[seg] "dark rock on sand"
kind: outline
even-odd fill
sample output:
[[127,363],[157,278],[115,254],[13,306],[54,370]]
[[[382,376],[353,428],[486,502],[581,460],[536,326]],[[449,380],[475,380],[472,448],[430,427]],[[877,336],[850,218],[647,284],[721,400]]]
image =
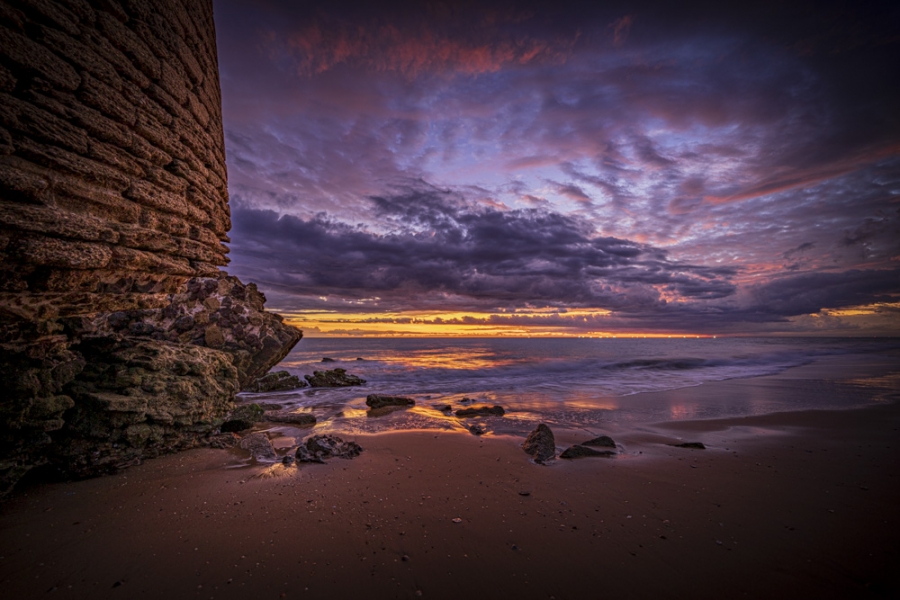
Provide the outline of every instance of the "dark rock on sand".
[[323,357],[321,361],[323,363],[337,362],[336,361],[336,360],[332,358],[328,357]]
[[264,413],[263,409],[257,404],[253,403],[239,406],[233,410],[221,427],[221,431],[226,432],[233,432],[242,431],[248,429],[261,420]]
[[560,458],[569,459],[573,459],[587,457],[611,457],[615,455],[615,452],[609,451],[599,451],[589,447],[581,445],[573,445],[565,450],[560,454]]
[[371,394],[366,397],[366,405],[373,409],[377,409],[392,406],[406,407],[415,405],[415,401],[411,398],[401,396],[397,396],[377,394]]
[[486,433],[485,429],[479,425],[473,424],[468,427],[468,429],[472,434],[477,436]]
[[684,442],[686,443],[669,444],[674,447],[694,449],[706,449],[705,444],[698,442]]
[[299,446],[296,452],[296,459],[301,462],[307,462],[324,463],[325,459],[335,457],[349,459],[356,457],[361,453],[362,449],[356,442],[344,440],[337,436],[326,434],[309,437]]
[[456,416],[460,418],[482,416],[502,416],[505,414],[505,410],[500,406],[495,406],[491,407],[485,406],[475,407],[462,409],[458,409],[455,413]]
[[363,385],[366,381],[354,375],[347,374],[345,369],[340,368],[336,368],[332,370],[320,371],[316,371],[311,375],[306,375],[305,378],[312,387],[342,387]]
[[448,404],[444,404],[442,405],[435,405],[434,408],[439,411],[444,412],[451,412],[452,410],[452,406]]
[[473,402],[474,400],[470,398],[466,397],[464,397],[460,399],[459,402],[463,404],[467,404]]
[[535,430],[530,433],[523,444],[524,451],[531,456],[536,462],[541,463],[554,458],[556,453],[554,435],[549,427],[542,423],[540,423]]
[[303,412],[297,412],[290,410],[278,410],[276,411],[266,411],[263,416],[263,420],[279,423],[283,423],[288,424],[305,427],[315,425],[317,421],[315,416],[309,413]]
[[273,446],[267,436],[263,433],[252,433],[240,439],[239,447],[250,452],[251,455],[254,459],[264,461],[274,461],[277,457]]
[[357,361],[364,361],[365,359],[361,357],[357,357],[356,360]]
[[257,379],[244,391],[255,392],[259,393],[264,392],[283,391],[306,387],[307,383],[296,376],[291,374],[287,371],[279,371],[266,374],[266,375]]
[[603,435],[581,443],[581,446],[590,446],[603,447],[616,448],[616,443],[611,437]]

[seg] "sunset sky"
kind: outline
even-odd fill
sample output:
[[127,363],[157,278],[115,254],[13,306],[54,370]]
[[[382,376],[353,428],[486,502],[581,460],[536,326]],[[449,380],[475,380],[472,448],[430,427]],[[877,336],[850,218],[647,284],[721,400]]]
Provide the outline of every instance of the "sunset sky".
[[900,335],[900,6],[896,2],[752,3],[753,8],[735,8],[721,2],[598,2],[593,10],[565,2],[294,2],[215,0],[232,217],[230,273],[258,284],[269,304],[308,335],[691,335],[778,334]]

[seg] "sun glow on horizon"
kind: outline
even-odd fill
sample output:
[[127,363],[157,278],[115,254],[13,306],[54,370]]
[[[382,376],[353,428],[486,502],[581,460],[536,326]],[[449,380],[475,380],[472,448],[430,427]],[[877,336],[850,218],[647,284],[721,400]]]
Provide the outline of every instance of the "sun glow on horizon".
[[607,310],[571,310],[567,311],[543,310],[509,313],[453,312],[427,311],[388,313],[353,313],[333,311],[310,310],[282,312],[287,323],[303,330],[306,337],[528,337],[555,338],[698,338],[715,337],[709,334],[633,331],[616,331],[602,321],[612,314]]

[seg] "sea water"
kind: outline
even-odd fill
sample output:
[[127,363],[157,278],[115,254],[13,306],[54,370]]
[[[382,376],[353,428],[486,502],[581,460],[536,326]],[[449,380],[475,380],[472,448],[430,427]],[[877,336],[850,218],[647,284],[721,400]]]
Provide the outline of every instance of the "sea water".
[[[845,408],[871,401],[872,394],[817,394],[799,388],[796,394],[749,393],[746,388],[719,399],[689,393],[691,388],[710,382],[773,375],[823,359],[836,359],[890,362],[900,356],[900,340],[845,338],[618,338],[614,339],[472,338],[306,338],[276,368],[300,376],[338,367],[366,380],[365,386],[344,388],[309,388],[266,394],[242,394],[243,399],[314,413],[319,421],[317,429],[350,432],[375,432],[394,429],[464,429],[466,423],[439,409],[449,404],[455,409],[473,405],[501,405],[508,411],[504,419],[484,419],[486,430],[497,433],[521,433],[540,421],[564,427],[594,430],[670,419],[730,417],[814,408]],[[376,415],[366,410],[365,396],[372,393],[409,396],[417,401],[414,409]],[[682,390],[671,394],[641,394],[668,390]]]

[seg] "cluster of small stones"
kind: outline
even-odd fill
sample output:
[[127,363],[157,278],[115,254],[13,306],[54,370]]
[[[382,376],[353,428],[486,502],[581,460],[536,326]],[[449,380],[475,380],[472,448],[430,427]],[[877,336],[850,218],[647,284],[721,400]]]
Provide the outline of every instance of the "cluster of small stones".
[[0,0],[0,378],[6,389],[0,401],[0,496],[31,468],[49,463],[65,475],[90,475],[112,470],[161,453],[207,442],[232,408],[235,393],[268,371],[300,339],[300,333],[263,309],[264,298],[256,289],[224,275],[230,219],[212,0]]

